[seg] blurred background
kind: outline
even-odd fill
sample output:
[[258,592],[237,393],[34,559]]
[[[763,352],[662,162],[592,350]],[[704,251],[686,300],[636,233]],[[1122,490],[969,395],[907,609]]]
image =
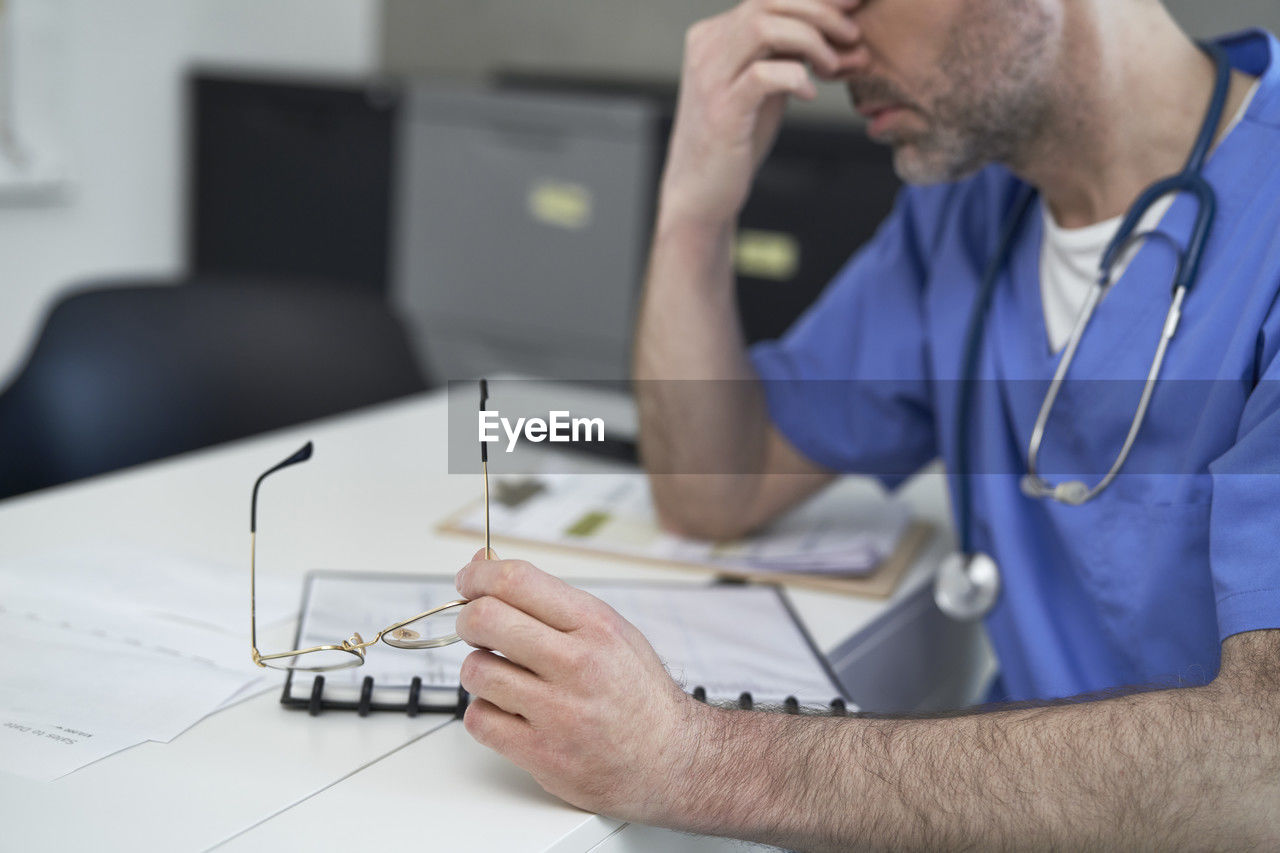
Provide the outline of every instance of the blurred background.
[[[630,332],[687,26],[733,5],[725,0],[470,0],[114,0],[0,0],[0,497],[424,390],[450,379],[505,374],[622,381],[626,375]],[[825,86],[817,103],[794,107],[743,215],[736,253],[740,309],[749,339],[779,335],[886,213],[897,187],[886,152],[865,141],[839,87]],[[1193,35],[1207,36],[1256,25],[1280,31],[1280,5],[1274,0],[1169,0],[1168,5]]]

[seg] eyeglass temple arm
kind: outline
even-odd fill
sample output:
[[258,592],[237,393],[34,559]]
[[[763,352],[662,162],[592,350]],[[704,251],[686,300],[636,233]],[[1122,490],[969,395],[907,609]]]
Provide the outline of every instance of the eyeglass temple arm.
[[256,508],[259,488],[266,477],[286,467],[306,461],[311,458],[313,451],[313,444],[309,441],[299,450],[281,462],[266,471],[257,478],[252,489],[250,527],[251,547],[251,644],[254,662],[261,667],[260,656],[256,646]]
[[[483,413],[486,409],[488,397],[488,390],[487,379],[479,379],[480,393],[479,411]],[[480,444],[481,462],[487,464],[487,442],[481,440]]]
[[[491,559],[493,553],[491,547],[490,526],[489,487],[487,465],[487,442],[481,440],[480,445],[483,478],[484,484],[484,509],[485,513],[484,530],[484,553],[485,559]],[[488,398],[488,389],[487,380],[482,378],[480,382],[480,400],[479,411],[485,412]]]

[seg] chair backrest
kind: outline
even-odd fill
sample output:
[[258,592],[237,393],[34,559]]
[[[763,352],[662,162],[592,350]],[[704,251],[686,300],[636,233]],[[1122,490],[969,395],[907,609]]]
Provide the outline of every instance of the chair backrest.
[[411,394],[427,388],[401,326],[380,297],[305,283],[219,281],[216,286],[200,282],[168,286],[133,283],[79,290],[61,299],[50,312],[27,364],[0,397],[0,498]]

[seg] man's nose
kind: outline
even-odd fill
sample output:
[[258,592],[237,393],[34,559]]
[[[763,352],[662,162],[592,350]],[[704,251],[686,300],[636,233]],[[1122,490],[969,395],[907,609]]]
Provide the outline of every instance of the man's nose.
[[849,83],[867,74],[872,66],[872,53],[864,43],[859,44],[841,51],[839,71],[828,79],[834,82]]
[[[855,78],[870,69],[873,56],[872,37],[876,20],[879,16],[876,10],[881,6],[878,0],[861,0],[848,14],[849,19],[858,26],[859,34],[858,40],[842,56],[842,72],[838,79],[846,80]],[[867,29],[870,23],[871,29]]]

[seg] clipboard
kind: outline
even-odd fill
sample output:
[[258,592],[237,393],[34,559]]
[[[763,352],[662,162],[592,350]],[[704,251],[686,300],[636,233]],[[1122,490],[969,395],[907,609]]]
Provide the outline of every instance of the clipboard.
[[[787,713],[843,716],[855,710],[841,683],[782,590],[776,586],[705,585],[613,580],[584,582],[583,587],[610,603],[644,632],[666,664],[681,660],[702,665],[699,674],[688,669],[687,689],[695,699],[717,705],[751,709],[763,702]],[[351,710],[363,717],[374,711],[395,711],[414,716],[422,712],[464,713],[470,698],[458,683],[458,668],[471,647],[461,644],[416,652],[372,646],[366,666],[325,674],[290,670],[280,700],[283,706],[319,715],[323,710]],[[316,570],[307,573],[294,647],[322,643],[337,627],[324,624],[331,617],[344,623],[394,618],[390,613],[359,613],[355,602],[375,602],[373,609],[423,606],[426,600],[406,601],[417,593],[434,598],[451,594],[453,577]],[[325,613],[320,624],[309,626],[316,611],[324,613],[335,596],[343,612]],[[733,616],[718,623],[706,615],[716,612]]]
[[[855,577],[846,577],[732,567],[710,563],[665,559],[595,547],[589,544],[573,545],[524,537],[505,536],[499,531],[492,536],[495,543],[544,548],[582,554],[589,554],[613,560],[620,559],[655,567],[708,573],[714,577],[739,581],[779,584],[876,599],[886,599],[893,594],[908,569],[937,532],[931,523],[913,518],[908,523],[891,554],[880,562],[871,573]],[[461,525],[461,520],[473,514],[481,502],[475,501],[468,504],[437,525],[438,532],[475,538],[475,531]]]

